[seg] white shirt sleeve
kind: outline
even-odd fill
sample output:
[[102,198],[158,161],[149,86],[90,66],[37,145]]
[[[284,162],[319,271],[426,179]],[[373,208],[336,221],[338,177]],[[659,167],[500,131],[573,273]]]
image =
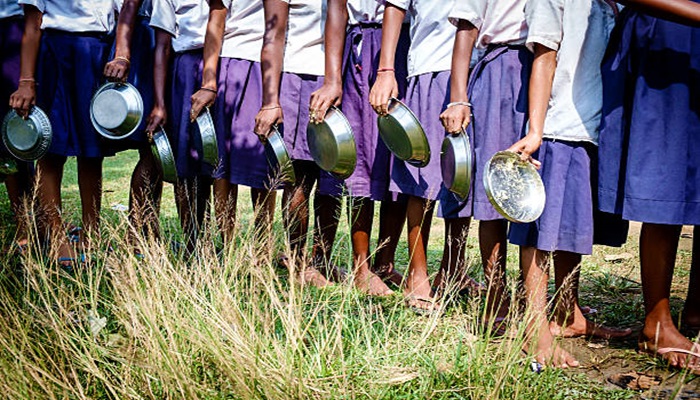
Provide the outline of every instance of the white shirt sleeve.
[[400,8],[404,10],[408,10],[410,6],[412,1],[410,0],[386,0],[386,3],[388,3]]
[[456,26],[457,26],[459,20],[464,20],[473,25],[476,29],[481,30],[483,24],[486,11],[487,0],[457,0],[455,3],[449,15],[449,21]]
[[526,44],[532,50],[535,43],[542,45],[550,49],[558,51],[563,37],[564,7],[564,0],[529,0],[526,5],[525,14],[529,30]]
[[20,0],[18,4],[25,5],[30,5],[36,7],[40,12],[44,13],[46,10],[46,4],[44,0]]
[[177,34],[177,26],[175,9],[170,0],[153,0],[153,11],[150,23],[150,27],[158,28],[167,32],[176,38]]

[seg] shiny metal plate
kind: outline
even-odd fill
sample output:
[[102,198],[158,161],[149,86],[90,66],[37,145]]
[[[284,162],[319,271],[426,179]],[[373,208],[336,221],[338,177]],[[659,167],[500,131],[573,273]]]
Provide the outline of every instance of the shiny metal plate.
[[356,144],[353,132],[349,122],[340,110],[332,106],[327,112],[323,122],[318,124],[312,123],[308,123],[307,134],[307,141],[310,152],[315,162],[320,168],[333,174],[340,179],[346,179],[354,172],[357,159],[357,153]]
[[473,153],[467,133],[463,130],[457,135],[447,135],[443,141],[441,151],[441,168],[443,181],[446,188],[457,195],[463,202],[468,197],[471,185],[473,165]]
[[95,129],[104,137],[110,139],[123,139],[129,137],[139,127],[144,115],[144,106],[142,98],[138,90],[132,85],[128,83],[108,82],[100,87],[93,96],[90,107],[90,113],[91,121]]
[[218,146],[215,128],[211,114],[208,108],[204,108],[196,120],[202,143],[203,155],[204,162],[212,166],[216,167],[219,162]]
[[166,134],[162,129],[153,136],[153,141],[151,147],[152,153],[158,162],[157,164],[162,174],[164,182],[175,183],[177,180],[177,170],[173,152]]
[[268,162],[272,170],[273,179],[278,179],[283,182],[293,184],[296,182],[296,178],[293,166],[282,137],[277,128],[273,127],[270,135],[265,141],[265,151]]
[[38,107],[33,106],[26,120],[20,116],[13,110],[9,111],[3,120],[2,129],[2,140],[9,152],[18,159],[29,161],[37,160],[47,153],[50,147],[53,134],[51,124],[47,115]]
[[393,98],[389,100],[388,109],[388,114],[383,116],[379,115],[377,120],[380,136],[391,152],[398,158],[405,161],[414,166],[419,167],[424,167],[430,162],[430,147],[425,133],[419,121],[412,111],[403,103],[397,99]]

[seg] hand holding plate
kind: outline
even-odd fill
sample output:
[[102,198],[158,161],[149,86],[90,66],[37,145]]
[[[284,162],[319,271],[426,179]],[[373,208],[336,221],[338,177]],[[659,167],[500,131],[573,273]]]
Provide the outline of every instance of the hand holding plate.
[[392,72],[388,71],[385,73],[379,73],[370,93],[369,99],[372,107],[378,115],[386,115],[388,112],[388,105],[391,98],[396,98],[398,95],[398,85],[395,76]]
[[255,125],[253,133],[257,135],[263,143],[268,138],[271,133],[272,127],[283,123],[283,117],[282,110],[280,105],[269,105],[261,107],[261,108],[255,118]]
[[9,104],[22,118],[27,119],[29,112],[36,101],[36,90],[34,81],[21,81],[18,88],[11,96]]
[[458,135],[469,125],[471,117],[471,108],[466,104],[461,104],[451,103],[453,106],[448,106],[446,110],[441,113],[440,119],[446,131],[453,135]]
[[125,82],[127,78],[129,73],[130,63],[127,57],[116,57],[106,64],[103,73],[106,78],[111,81]]
[[323,122],[328,109],[332,106],[339,106],[342,98],[342,85],[338,82],[332,83],[326,82],[321,88],[311,94],[309,109],[310,113],[309,117],[311,123],[319,124]]
[[146,132],[149,138],[149,140],[152,139],[153,133],[157,130],[161,130],[167,119],[167,112],[165,106],[161,105],[155,105],[152,110],[147,120]]
[[515,152],[520,155],[521,160],[530,162],[532,164],[538,169],[540,168],[541,164],[540,162],[532,157],[532,154],[538,150],[541,146],[542,140],[541,136],[533,133],[528,133],[525,137],[520,140],[510,147],[507,151]]
[[217,96],[216,90],[203,87],[191,96],[191,109],[190,118],[192,123],[200,115],[202,111],[205,107],[209,107],[214,104]]

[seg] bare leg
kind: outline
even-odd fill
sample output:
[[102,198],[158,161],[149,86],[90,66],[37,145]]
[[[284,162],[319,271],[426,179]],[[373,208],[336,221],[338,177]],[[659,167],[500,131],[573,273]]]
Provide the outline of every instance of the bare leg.
[[440,270],[435,278],[434,284],[442,293],[449,288],[455,288],[458,290],[465,288],[468,284],[469,277],[466,273],[467,264],[466,261],[466,255],[467,239],[471,218],[451,218],[445,220],[445,234],[443,254]]
[[374,211],[374,202],[368,198],[353,197],[355,198],[348,198],[348,209],[351,219],[351,235],[353,251],[354,285],[359,291],[375,296],[382,296],[389,295],[393,293],[383,281],[375,274],[370,269],[370,248],[369,243],[371,236],[372,226],[372,222]]
[[550,331],[547,315],[547,291],[548,275],[547,254],[532,247],[521,247],[520,253],[527,307],[530,314],[527,325],[525,350],[538,362],[543,365],[563,368],[579,366],[579,363],[569,353],[555,345],[553,336]]
[[[692,349],[693,344],[678,331],[671,316],[669,300],[675,261],[681,226],[643,223],[640,239],[640,253],[642,284],[646,315],[643,329],[640,335],[639,342],[640,350],[650,353],[654,353],[663,348],[676,348],[688,350]],[[661,354],[674,367],[688,367],[700,373],[700,359],[675,352]]]
[[29,237],[28,227],[30,211],[27,207],[32,207],[32,190],[34,183],[34,170],[32,164],[27,162],[17,161],[17,172],[7,177],[5,183],[13,215],[16,225],[15,243],[19,246],[26,246],[28,242],[28,235]]
[[554,317],[549,326],[553,335],[568,337],[588,336],[606,338],[624,337],[630,335],[632,331],[628,328],[624,329],[613,328],[594,323],[586,319],[582,313],[578,302],[581,255],[576,253],[557,251],[554,256],[556,293]]
[[700,330],[700,237],[700,227],[695,225],[693,232],[693,242],[691,268],[689,280],[688,291],[683,311],[683,324],[687,327],[693,330]]
[[37,182],[39,205],[39,215],[40,230],[46,237],[51,239],[53,256],[58,259],[66,259],[60,263],[67,266],[73,264],[68,259],[75,258],[75,253],[69,244],[63,230],[62,217],[61,213],[62,209],[61,196],[61,184],[66,157],[49,154],[41,158],[37,163],[37,174],[38,178]]
[[405,198],[395,201],[386,200],[381,202],[380,211],[380,219],[378,243],[372,270],[386,282],[390,282],[399,288],[403,283],[403,277],[394,267],[395,253],[406,219],[406,212],[407,202]]
[[158,170],[150,148],[141,148],[139,151],[139,160],[132,174],[130,190],[129,218],[131,225],[143,235],[147,237],[151,235],[156,238],[160,238],[160,227],[159,220],[160,202],[163,184],[161,175]]
[[509,307],[509,300],[505,295],[505,291],[507,286],[506,275],[507,245],[507,230],[508,224],[506,220],[479,221],[479,239],[481,259],[485,277],[487,282],[486,317],[489,321],[492,317],[503,319],[507,315]]
[[337,282],[343,280],[342,273],[330,264],[333,246],[337,231],[342,204],[340,197],[321,195],[317,192],[314,199],[314,205],[315,217],[314,226],[312,259],[314,260],[314,266],[320,270],[326,277],[326,278]]
[[238,186],[230,183],[227,179],[216,179],[214,182],[214,205],[217,225],[222,234],[223,241],[227,245],[233,238],[235,233],[237,200],[238,194]]
[[181,224],[186,243],[186,249],[190,255],[194,252],[199,234],[207,212],[207,204],[210,190],[211,182],[210,178],[199,177],[194,178],[187,178],[179,180],[175,185],[175,197]]
[[408,198],[407,213],[408,238],[409,258],[409,267],[404,292],[409,300],[409,305],[418,308],[429,309],[433,307],[432,303],[421,299],[430,299],[432,295],[432,291],[427,269],[427,253],[426,251],[428,242],[434,202],[417,197],[412,196]]
[[78,181],[81,200],[83,229],[87,235],[81,238],[81,245],[89,248],[90,243],[85,240],[99,235],[99,225],[102,195],[102,158],[91,158],[77,157]]
[[251,198],[255,216],[255,226],[262,230],[259,232],[265,235],[269,234],[273,223],[276,197],[276,191],[272,191],[264,189],[251,188]]

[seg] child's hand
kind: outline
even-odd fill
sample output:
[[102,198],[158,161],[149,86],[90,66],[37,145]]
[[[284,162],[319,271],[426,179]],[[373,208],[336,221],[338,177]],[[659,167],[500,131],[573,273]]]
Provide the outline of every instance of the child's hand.
[[325,116],[328,109],[332,106],[336,106],[340,105],[342,97],[342,84],[335,82],[337,83],[326,83],[319,89],[311,94],[309,109],[310,113],[309,117],[311,123],[315,123],[317,124],[323,122]]
[[31,109],[35,104],[36,100],[36,92],[35,83],[32,81],[20,82],[18,89],[11,95],[9,105],[23,118],[27,118]]
[[386,72],[384,73],[379,73],[370,93],[369,99],[372,107],[379,115],[386,115],[388,112],[388,105],[389,99],[398,96],[398,84],[393,72]]
[[166,123],[167,117],[167,112],[165,106],[155,104],[147,120],[146,132],[150,140],[151,138],[152,140],[153,132],[160,128]]
[[127,58],[121,57],[116,57],[105,65],[104,71],[103,73],[106,78],[113,81],[125,82],[127,78],[129,73],[130,63]]
[[531,133],[528,133],[525,137],[517,142],[512,146],[508,150],[519,154],[521,159],[525,161],[532,163],[538,170],[542,164],[537,160],[532,158],[532,154],[537,151],[540,147],[542,142],[542,137],[539,135]]
[[216,99],[217,95],[215,90],[211,89],[201,88],[195,93],[191,96],[191,106],[190,119],[192,123],[201,113],[203,108],[213,105]]
[[263,106],[255,117],[255,124],[254,133],[258,136],[261,141],[266,141],[270,134],[273,125],[278,125],[283,123],[283,113],[280,105],[271,105],[267,106]]
[[471,111],[469,106],[465,104],[456,104],[450,107],[449,107],[440,115],[440,119],[444,127],[447,132],[454,135],[458,134],[469,125],[471,116]]

